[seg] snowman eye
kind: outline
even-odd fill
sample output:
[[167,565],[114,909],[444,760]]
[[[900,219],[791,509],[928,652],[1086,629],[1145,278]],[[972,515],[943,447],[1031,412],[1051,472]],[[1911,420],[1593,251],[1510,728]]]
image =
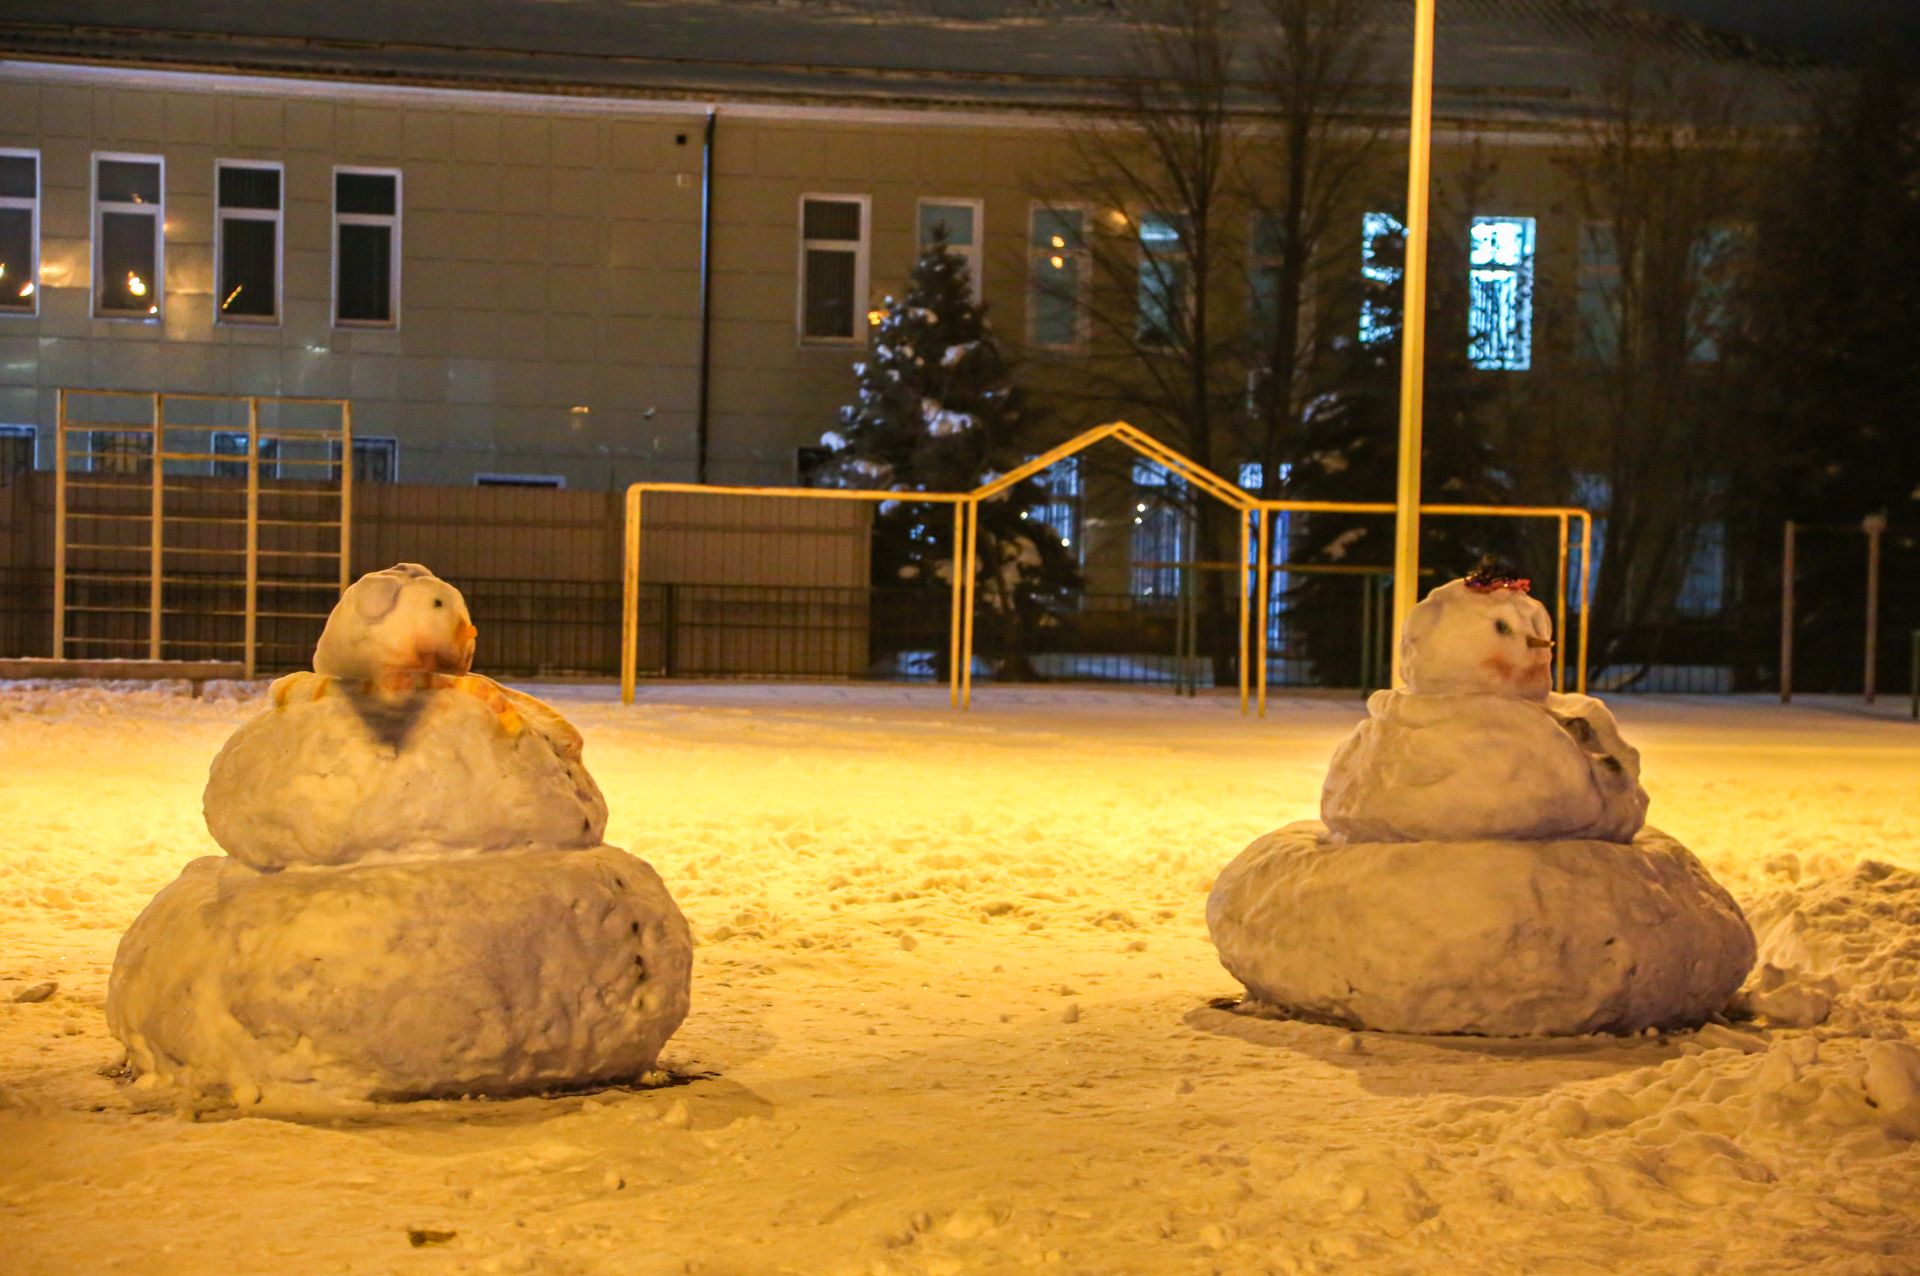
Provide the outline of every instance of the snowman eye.
[[[444,607],[444,602],[440,599],[435,599],[433,605],[437,608]],[[1501,622],[1503,626],[1504,628],[1504,622]]]
[[1493,623],[1497,633],[1504,636],[1510,636],[1513,632],[1511,626],[1504,620],[1497,620]]

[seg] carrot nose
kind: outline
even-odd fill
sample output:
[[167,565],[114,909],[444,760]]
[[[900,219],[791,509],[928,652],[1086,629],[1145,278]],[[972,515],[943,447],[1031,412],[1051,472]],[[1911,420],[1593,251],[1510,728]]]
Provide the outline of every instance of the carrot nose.
[[469,622],[464,622],[455,630],[455,641],[464,642],[477,638],[477,628]]
[[1526,638],[1527,646],[1532,649],[1552,649],[1555,645],[1553,641],[1530,635]]

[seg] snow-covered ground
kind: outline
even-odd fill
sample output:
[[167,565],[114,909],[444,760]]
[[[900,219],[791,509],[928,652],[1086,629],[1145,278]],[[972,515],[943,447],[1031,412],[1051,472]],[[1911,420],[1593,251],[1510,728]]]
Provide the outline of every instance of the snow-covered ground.
[[[1642,750],[1653,823],[1686,841],[1740,900],[1801,993],[1832,994],[1834,1013],[1820,1028],[1711,1027],[1694,1037],[1537,1043],[1387,1037],[1237,1014],[1214,1003],[1238,994],[1207,941],[1202,908],[1213,875],[1256,834],[1314,813],[1328,756],[1362,711],[1354,699],[1280,698],[1266,722],[1243,721],[1229,700],[1148,694],[985,689],[966,718],[925,689],[651,687],[626,711],[601,688],[544,688],[586,733],[586,759],[613,808],[607,837],[655,864],[697,933],[692,1014],[662,1056],[682,1085],[551,1099],[411,1105],[345,1125],[184,1118],[137,1109],[101,1011],[117,936],[187,860],[216,851],[199,814],[208,761],[259,700],[190,698],[164,690],[0,686],[0,1272],[487,1272],[1788,1272],[1920,1272],[1920,1122],[1901,1045],[1920,1021],[1920,726],[1835,703],[1618,698],[1622,730]],[[43,1002],[12,998],[50,980],[60,987]]]

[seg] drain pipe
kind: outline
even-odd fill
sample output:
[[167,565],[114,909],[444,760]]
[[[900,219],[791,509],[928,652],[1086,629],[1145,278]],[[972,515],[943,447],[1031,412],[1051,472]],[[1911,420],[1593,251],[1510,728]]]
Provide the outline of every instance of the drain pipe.
[[708,107],[704,129],[701,213],[700,320],[696,420],[696,483],[708,483],[709,423],[709,393],[711,358],[712,271],[714,222],[714,156],[717,108]]

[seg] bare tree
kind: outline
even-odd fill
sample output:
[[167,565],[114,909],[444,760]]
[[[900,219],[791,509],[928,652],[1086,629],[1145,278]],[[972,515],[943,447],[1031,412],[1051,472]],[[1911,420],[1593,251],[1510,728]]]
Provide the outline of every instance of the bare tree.
[[1580,318],[1578,339],[1589,366],[1590,429],[1572,465],[1600,479],[1578,494],[1604,503],[1605,535],[1594,598],[1599,660],[1626,659],[1629,635],[1637,637],[1635,659],[1651,662],[1672,623],[1686,569],[1701,530],[1719,516],[1727,493],[1728,433],[1733,416],[1731,341],[1737,278],[1742,270],[1753,157],[1742,119],[1739,86],[1723,75],[1637,50],[1612,58],[1582,146],[1566,163],[1585,222],[1583,247],[1590,263],[1611,267],[1611,285],[1591,290]]
[[1378,168],[1380,128],[1368,120],[1368,82],[1379,34],[1375,0],[1264,0],[1269,38],[1262,57],[1265,120],[1243,156],[1242,186],[1255,219],[1247,262],[1247,287],[1254,302],[1250,344],[1253,384],[1249,400],[1250,453],[1261,461],[1263,495],[1278,494],[1281,462],[1298,448],[1303,407],[1311,399],[1317,354],[1327,349],[1338,325],[1350,326],[1359,237],[1356,208],[1368,191]]

